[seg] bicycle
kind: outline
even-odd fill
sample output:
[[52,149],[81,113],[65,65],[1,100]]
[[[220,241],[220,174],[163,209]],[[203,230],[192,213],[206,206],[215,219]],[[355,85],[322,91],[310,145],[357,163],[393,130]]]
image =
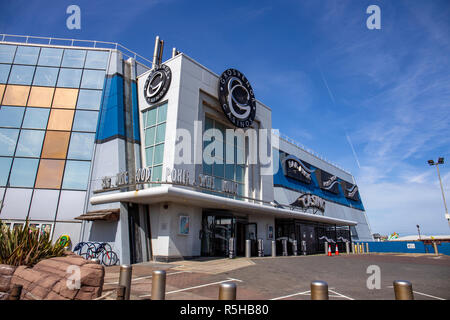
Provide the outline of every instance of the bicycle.
[[108,266],[116,265],[119,261],[117,254],[114,252],[109,244],[104,242],[103,243],[95,242],[81,242],[75,247],[74,252],[77,250],[79,255],[88,260],[95,258],[99,259],[102,264]]

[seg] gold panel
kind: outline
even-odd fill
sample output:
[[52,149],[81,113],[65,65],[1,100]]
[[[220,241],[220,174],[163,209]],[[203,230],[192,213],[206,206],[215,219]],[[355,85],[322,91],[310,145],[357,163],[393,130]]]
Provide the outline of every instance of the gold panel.
[[48,158],[65,159],[67,154],[70,136],[70,132],[52,131],[47,131],[46,134],[43,146],[42,154],[41,158]]
[[55,89],[54,88],[33,86],[32,88],[31,86],[30,96],[28,102],[28,106],[35,107],[43,107],[50,108],[52,102],[53,94]]
[[62,88],[56,88],[55,94],[53,102],[53,108],[64,108],[75,109],[78,93],[78,89]]
[[28,96],[30,90],[30,86],[12,85],[7,85],[2,104],[4,105],[21,106],[26,106],[26,104]]
[[5,87],[5,85],[4,84],[0,84],[0,102],[1,100],[2,99]]
[[40,188],[59,189],[61,188],[61,184],[65,162],[65,160],[53,160],[41,159],[39,166],[35,187],[36,188]]
[[50,114],[50,115],[47,128],[49,130],[57,130],[70,131],[71,129],[74,116],[74,110],[63,110],[53,109]]

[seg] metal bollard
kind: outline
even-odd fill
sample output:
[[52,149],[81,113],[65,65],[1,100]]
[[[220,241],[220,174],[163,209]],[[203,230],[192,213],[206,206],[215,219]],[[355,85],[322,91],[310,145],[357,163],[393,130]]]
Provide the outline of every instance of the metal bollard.
[[287,250],[287,239],[282,239],[282,256],[286,256],[288,255]]
[[131,288],[132,270],[132,266],[130,265],[121,265],[120,267],[119,282],[119,286],[121,286],[125,287],[124,298],[124,300],[129,300],[130,298]]
[[437,255],[439,254],[436,242],[433,242],[434,254]]
[[393,283],[394,287],[394,292],[396,301],[397,300],[414,300],[412,286],[411,282],[404,280],[395,280]]
[[231,259],[235,258],[235,238],[231,237],[229,240],[229,258]]
[[298,255],[297,249],[298,250],[297,244],[297,240],[293,240],[292,245],[293,251],[293,255],[296,256]]
[[117,288],[116,292],[117,296],[116,300],[125,300],[125,296],[126,288],[125,286],[119,285]]
[[166,272],[163,270],[157,270],[152,272],[152,290],[151,299],[154,300],[165,300],[165,296],[166,276]]
[[366,253],[369,253],[369,243],[366,243]]
[[276,241],[274,240],[273,239],[271,243],[272,245],[272,250],[271,254],[272,252],[272,257],[276,257]]
[[264,257],[264,243],[263,239],[258,239],[258,257]]
[[324,245],[324,249],[326,256],[328,253],[328,242],[325,242]]
[[251,256],[251,240],[246,240],[245,247],[245,254],[246,258],[250,258]]
[[361,249],[360,253],[364,254],[365,253],[363,243],[361,243],[360,246],[360,251]]
[[311,300],[327,300],[329,299],[328,292],[328,285],[326,282],[317,280],[311,282]]
[[348,241],[346,243],[345,241],[346,249],[346,254],[349,254],[350,252],[350,245]]
[[302,254],[305,255],[307,254],[307,250],[306,241],[302,240],[301,244],[302,246]]
[[22,290],[22,285],[18,285],[16,284],[12,287],[11,292],[9,298],[9,300],[20,300],[20,298]]
[[229,282],[231,283],[224,283],[220,284],[219,291],[219,300],[236,300],[236,285],[237,284]]

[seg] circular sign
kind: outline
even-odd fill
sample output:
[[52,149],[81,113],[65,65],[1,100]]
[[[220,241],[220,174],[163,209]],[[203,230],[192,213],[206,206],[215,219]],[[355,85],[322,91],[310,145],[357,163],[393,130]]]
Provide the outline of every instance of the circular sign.
[[162,65],[152,70],[147,79],[144,86],[144,95],[146,100],[150,104],[157,102],[166,94],[170,85],[171,79],[171,71],[169,67],[165,65]]
[[252,88],[248,80],[240,71],[233,69],[228,69],[222,73],[219,82],[219,101],[225,114],[231,123],[233,123],[236,127],[245,128],[250,126],[255,118],[256,110],[256,102]]

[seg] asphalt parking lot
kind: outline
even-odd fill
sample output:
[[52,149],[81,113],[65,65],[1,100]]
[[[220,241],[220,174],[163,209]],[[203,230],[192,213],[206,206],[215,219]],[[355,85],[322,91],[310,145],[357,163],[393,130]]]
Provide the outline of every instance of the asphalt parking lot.
[[[413,286],[415,300],[450,300],[450,256],[417,254],[369,254],[349,255],[343,254],[331,257],[324,255],[280,257],[222,259],[208,259],[188,260],[169,263],[145,263],[133,265],[133,274],[131,299],[142,300],[151,298],[152,270],[166,270],[166,300],[209,300],[218,298],[219,284],[226,282],[235,282],[237,286],[237,300],[310,300],[310,281],[321,280],[328,282],[330,300],[394,300],[393,280],[409,280]],[[119,277],[119,266],[106,267],[104,294],[110,293],[108,299],[114,299]],[[379,267],[380,275],[380,288],[368,289],[367,284],[368,278],[374,274],[367,272],[369,266]]]

